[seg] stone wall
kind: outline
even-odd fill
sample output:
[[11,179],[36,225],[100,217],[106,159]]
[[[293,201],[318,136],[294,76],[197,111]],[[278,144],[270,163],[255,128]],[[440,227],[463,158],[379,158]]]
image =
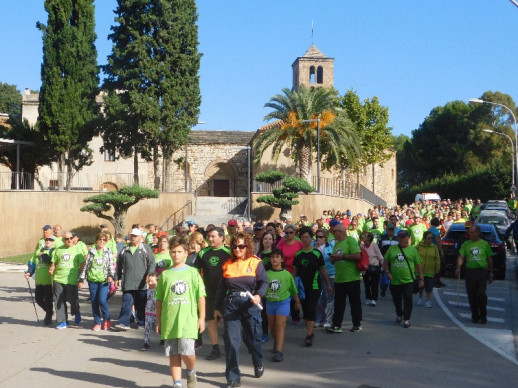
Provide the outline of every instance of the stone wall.
[[391,153],[391,158],[382,165],[376,164],[367,166],[361,173],[359,178],[360,184],[364,186],[378,196],[385,200],[389,207],[397,205],[397,176],[396,153],[392,151]]

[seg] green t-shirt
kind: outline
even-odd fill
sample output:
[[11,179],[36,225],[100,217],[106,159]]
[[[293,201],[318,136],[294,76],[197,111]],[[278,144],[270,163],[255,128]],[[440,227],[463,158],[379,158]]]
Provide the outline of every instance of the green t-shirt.
[[423,235],[427,230],[427,228],[425,224],[421,223],[417,224],[412,224],[409,229],[410,236],[411,240],[411,244],[415,246],[416,245],[423,240]]
[[166,253],[156,253],[154,254],[156,266],[157,268],[166,269],[170,268],[172,265],[172,259],[169,252],[164,252]]
[[293,276],[286,270],[282,268],[282,270],[267,270],[268,286],[265,297],[266,301],[277,302],[282,301],[288,299],[289,297],[298,293]]
[[352,229],[347,231],[347,235],[353,237],[358,243],[360,239],[360,231],[358,229],[354,230],[353,231]]
[[92,282],[101,283],[107,282],[104,273],[105,264],[103,255],[103,251],[95,250],[95,255],[91,263],[87,277],[88,281]]
[[84,255],[80,250],[77,244],[69,248],[63,246],[53,251],[51,262],[55,264],[55,269],[53,277],[53,280],[58,283],[76,285],[79,279],[79,271],[80,267],[85,261]]
[[147,234],[145,238],[145,243],[150,246],[154,245],[153,244],[153,240],[154,240],[153,232],[152,234],[151,232]]
[[75,245],[84,257],[85,256],[88,254],[88,248],[84,242],[80,241],[78,241],[76,245]]
[[[396,285],[400,285],[414,282],[413,281],[413,276],[418,278],[418,273],[416,273],[415,267],[422,262],[421,258],[415,246],[410,245],[406,248],[403,248],[405,256],[402,253],[399,245],[394,245],[389,247],[389,248],[385,254],[385,260],[390,263],[390,271],[392,275],[392,279],[391,284]],[[408,262],[404,259],[406,255]]]
[[[356,265],[355,261],[349,260],[342,260],[334,263],[335,267],[335,283],[342,283],[356,281],[361,279],[361,275]],[[345,240],[341,241],[336,240],[336,243],[333,250],[333,254],[337,253],[341,253],[345,255],[349,255],[361,252],[358,242],[353,237],[347,236]]]
[[114,238],[113,237],[108,241],[107,241],[106,245],[112,252],[115,257],[118,255],[117,246],[117,244]]
[[[54,248],[48,249],[44,247],[35,252],[35,253],[31,259],[32,262],[35,266],[35,281],[37,285],[52,285],[52,278],[48,272],[50,268],[51,264],[52,253],[54,250]],[[37,255],[39,252],[43,253],[39,256]]]
[[187,265],[185,265],[180,268],[171,268],[163,272],[159,279],[155,294],[156,300],[162,302],[161,316],[156,319],[160,319],[161,331],[161,339],[167,339],[190,338],[197,339],[198,335],[197,323],[199,318],[198,309],[198,300],[202,297],[206,296],[204,283],[196,269]]
[[383,227],[378,225],[378,228],[374,229],[374,228],[369,230],[368,232],[372,233],[374,236],[373,243],[377,244],[380,238],[384,232]]
[[493,256],[493,252],[488,242],[482,239],[476,241],[466,240],[462,245],[459,254],[465,257],[466,263],[466,268],[471,269],[487,269],[487,258]]

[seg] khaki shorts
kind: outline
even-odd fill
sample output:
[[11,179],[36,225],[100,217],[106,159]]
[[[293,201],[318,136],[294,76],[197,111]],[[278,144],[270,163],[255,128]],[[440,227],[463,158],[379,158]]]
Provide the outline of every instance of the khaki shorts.
[[178,339],[167,339],[164,341],[165,353],[166,356],[175,355],[195,356],[195,340],[190,338],[180,338]]

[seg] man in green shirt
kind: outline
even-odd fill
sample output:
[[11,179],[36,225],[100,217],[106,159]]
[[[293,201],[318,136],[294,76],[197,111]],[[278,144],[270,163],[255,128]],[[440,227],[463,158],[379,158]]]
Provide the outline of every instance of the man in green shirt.
[[413,303],[413,282],[417,276],[419,280],[419,287],[424,287],[423,269],[421,264],[422,260],[416,248],[410,244],[410,234],[405,230],[400,230],[397,235],[398,241],[398,245],[393,245],[389,247],[385,254],[384,269],[386,274],[391,283],[390,288],[397,316],[396,320],[398,324],[404,321],[404,327],[409,329]]
[[334,226],[334,231],[336,243],[329,261],[335,265],[335,293],[333,322],[332,327],[325,329],[330,332],[337,333],[343,332],[341,326],[346,305],[346,297],[348,297],[350,305],[353,326],[351,332],[357,332],[362,330],[361,321],[362,321],[361,290],[360,285],[361,275],[356,266],[356,261],[361,259],[361,251],[357,241],[353,237],[347,236],[346,227],[342,224]]
[[74,243],[72,232],[66,231],[63,236],[64,245],[53,251],[49,273],[53,278],[53,289],[56,312],[56,317],[58,324],[56,329],[66,329],[69,325],[67,320],[68,316],[66,302],[70,303],[71,309],[71,315],[75,315],[75,325],[81,324],[81,317],[79,308],[78,293],[78,287],[79,273],[81,268],[85,262],[85,256]]
[[[455,275],[459,278],[461,265],[466,259],[466,268],[465,275],[466,289],[472,315],[472,322],[475,323],[487,324],[487,297],[486,292],[487,282],[491,283],[493,279],[493,265],[492,258],[493,252],[488,242],[480,238],[480,227],[475,224],[470,226],[469,231],[469,240],[465,241],[461,247],[459,254]],[[486,273],[489,269],[489,275]]]
[[409,228],[410,235],[411,239],[411,244],[415,246],[420,242],[423,240],[423,235],[427,230],[427,229],[426,225],[422,222],[422,218],[420,214],[419,213],[415,213],[414,222]]

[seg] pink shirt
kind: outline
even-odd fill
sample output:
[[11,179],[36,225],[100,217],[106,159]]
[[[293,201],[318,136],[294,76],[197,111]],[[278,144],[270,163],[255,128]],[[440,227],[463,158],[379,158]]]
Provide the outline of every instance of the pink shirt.
[[287,270],[291,273],[293,273],[293,264],[295,253],[301,250],[304,246],[302,242],[298,240],[294,240],[292,245],[286,244],[286,240],[282,237],[276,247],[276,248],[280,249],[283,253],[284,261]]

